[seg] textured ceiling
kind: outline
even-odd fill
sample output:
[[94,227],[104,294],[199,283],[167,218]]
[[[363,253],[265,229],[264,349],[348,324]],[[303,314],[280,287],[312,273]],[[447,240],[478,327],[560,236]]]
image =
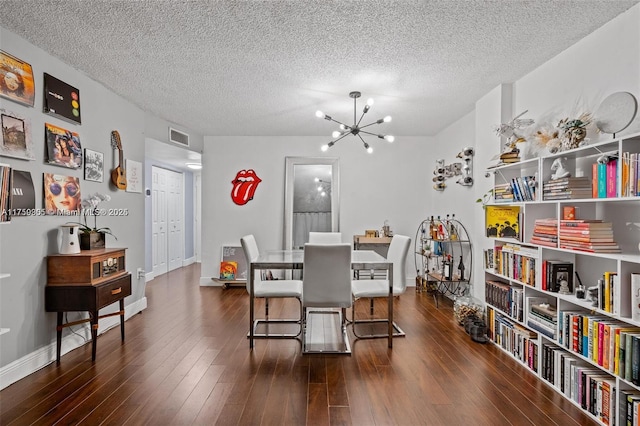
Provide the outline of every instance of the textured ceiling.
[[512,1],[318,1],[228,1],[96,0],[50,1],[1,0],[0,25],[21,36],[149,112],[205,135],[329,135],[335,127],[313,116],[317,108],[350,125],[353,118],[353,104],[347,93],[356,89],[377,101],[369,114],[372,120],[390,114],[394,121],[379,127],[381,131],[397,135],[433,135],[473,109],[474,102],[500,83],[513,82],[637,3],[633,1]]

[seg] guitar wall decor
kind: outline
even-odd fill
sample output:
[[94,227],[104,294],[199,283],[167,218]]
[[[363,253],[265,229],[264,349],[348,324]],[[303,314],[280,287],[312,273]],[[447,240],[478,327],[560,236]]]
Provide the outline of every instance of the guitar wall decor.
[[111,171],[111,178],[112,182],[117,188],[122,190],[126,190],[127,184],[126,173],[123,164],[123,153],[121,139],[118,131],[115,130],[111,132],[111,141],[112,149],[118,149],[119,153],[119,163],[117,167]]

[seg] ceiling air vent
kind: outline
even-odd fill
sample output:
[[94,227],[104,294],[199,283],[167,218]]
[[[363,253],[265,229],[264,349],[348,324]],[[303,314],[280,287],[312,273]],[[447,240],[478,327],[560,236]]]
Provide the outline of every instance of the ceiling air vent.
[[177,130],[170,127],[169,130],[169,139],[171,142],[185,146],[189,146],[189,135],[186,133]]

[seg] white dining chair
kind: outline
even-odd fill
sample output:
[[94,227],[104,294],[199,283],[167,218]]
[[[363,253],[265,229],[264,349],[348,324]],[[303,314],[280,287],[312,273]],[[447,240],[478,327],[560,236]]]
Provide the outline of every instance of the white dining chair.
[[[352,306],[351,287],[351,245],[347,243],[343,244],[314,244],[307,243],[304,248],[303,285],[303,353],[321,352],[326,353],[351,353],[346,327],[346,309]],[[321,350],[311,350],[307,342],[308,318],[312,314],[338,314],[340,318],[340,331],[343,344],[330,346]],[[307,311],[308,308],[340,308],[340,311],[320,310]]]
[[[355,304],[358,299],[365,298],[370,298],[370,315],[373,316],[374,298],[389,298],[389,283],[388,279],[361,279],[352,281],[353,308],[352,311],[352,328],[355,336],[360,339],[369,338],[388,338],[388,334],[358,334],[356,329],[358,324],[375,323],[388,323],[388,318],[355,319]],[[406,274],[405,265],[411,241],[410,237],[399,235],[394,235],[390,244],[387,256],[387,260],[393,262],[393,297],[398,296],[404,293],[406,289]],[[394,321],[393,325],[394,329],[393,335],[398,337],[406,335]]]
[[[260,274],[256,273],[253,281],[254,291],[254,298],[261,298],[265,299],[265,319],[259,319],[251,318],[254,338],[296,338],[301,335],[302,329],[302,318],[303,314],[302,303],[302,281],[298,280],[263,280]],[[300,305],[300,319],[269,319],[269,298],[287,298],[293,297],[299,301]],[[258,245],[254,236],[250,234],[241,238],[241,244],[248,264],[258,259],[259,253]],[[269,333],[269,325],[275,323],[291,323],[300,324],[297,333]],[[266,324],[267,328],[267,332],[263,333],[257,333],[258,324]],[[246,290],[251,295],[251,283],[250,277],[247,277]],[[249,303],[254,304],[253,298]],[[252,308],[250,312],[255,312]]]
[[315,232],[311,231],[313,232],[309,232],[309,244],[338,244],[342,243],[342,238],[340,232]]

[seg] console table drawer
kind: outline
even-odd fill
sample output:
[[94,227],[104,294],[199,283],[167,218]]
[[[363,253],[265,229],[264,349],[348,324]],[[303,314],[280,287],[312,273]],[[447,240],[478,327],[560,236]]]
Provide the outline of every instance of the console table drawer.
[[99,308],[103,307],[122,299],[127,296],[131,295],[131,275],[127,274],[126,276],[112,281],[106,284],[97,287],[97,304]]

